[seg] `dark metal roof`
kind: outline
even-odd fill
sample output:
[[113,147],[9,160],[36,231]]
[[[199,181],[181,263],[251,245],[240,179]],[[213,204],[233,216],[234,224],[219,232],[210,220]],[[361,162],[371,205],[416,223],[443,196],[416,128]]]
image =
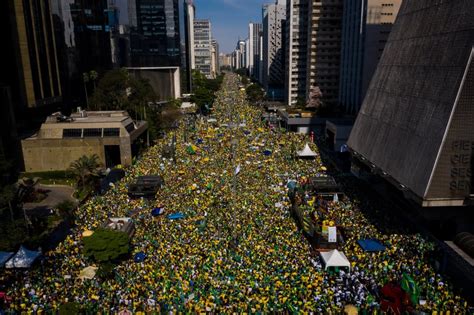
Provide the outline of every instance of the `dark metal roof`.
[[[438,154],[443,148],[443,138],[447,132],[449,119],[454,112],[456,100],[461,90],[473,90],[472,82],[467,81],[468,87],[461,84],[465,75],[474,42],[474,0],[405,0],[402,5],[377,69],[374,75],[348,142],[350,147],[422,198],[451,198],[458,193],[449,190],[449,182],[440,184],[435,190],[429,192],[430,185],[442,176],[449,177],[449,167],[440,160],[439,166],[445,168],[437,174],[437,178],[431,178],[435,170]],[[456,134],[462,139],[474,139],[474,130]],[[449,158],[449,153],[442,153]],[[474,112],[472,105],[469,111]],[[457,124],[465,123],[459,120]]]

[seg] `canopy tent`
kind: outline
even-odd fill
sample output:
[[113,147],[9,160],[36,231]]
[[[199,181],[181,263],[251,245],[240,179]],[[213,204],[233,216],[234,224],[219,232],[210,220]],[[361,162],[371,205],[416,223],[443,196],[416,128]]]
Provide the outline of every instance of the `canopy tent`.
[[332,267],[346,267],[350,269],[351,265],[344,253],[340,252],[336,249],[333,250],[328,252],[321,252],[320,254],[325,265],[325,269],[327,270],[327,268]]
[[315,157],[317,156],[316,152],[312,151],[307,142],[303,150],[302,151],[298,151],[297,154],[300,157]]
[[0,268],[3,268],[6,262],[12,257],[14,253],[12,252],[0,252]]
[[374,239],[367,239],[361,240],[363,239],[357,241],[357,242],[361,247],[364,251],[369,252],[374,252],[383,251],[387,248],[381,244],[378,240]]
[[183,219],[185,217],[184,214],[180,213],[176,213],[168,215],[168,219],[172,220]]
[[88,279],[86,280],[90,280],[94,278],[96,274],[98,269],[97,267],[90,266],[85,268],[80,272],[78,278],[82,280]]
[[12,257],[5,263],[5,267],[9,269],[14,268],[30,268],[37,259],[41,256],[41,252],[37,251],[32,251],[28,250],[22,246],[21,246],[17,253]]

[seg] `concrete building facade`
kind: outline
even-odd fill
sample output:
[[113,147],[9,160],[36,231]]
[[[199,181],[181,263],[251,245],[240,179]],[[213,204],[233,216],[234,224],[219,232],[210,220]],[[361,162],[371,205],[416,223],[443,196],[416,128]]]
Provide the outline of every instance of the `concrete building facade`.
[[210,79],[212,76],[212,55],[211,57],[212,43],[211,24],[210,20],[200,20],[196,19],[194,22],[195,60],[195,69],[199,70]]
[[286,33],[285,37],[286,41],[285,78],[285,98],[288,105],[295,105],[300,99],[304,100],[306,97],[307,60],[308,28],[308,18],[309,0],[287,0],[287,10]]
[[[348,143],[358,160],[370,165],[373,173],[381,174],[402,191],[404,195],[429,211],[435,211],[434,207],[472,206],[474,202],[474,182],[472,174],[474,163],[474,21],[474,2],[466,0],[448,0],[444,1],[403,1],[395,22],[357,118]],[[452,215],[452,210],[442,215]]]
[[268,4],[264,5],[263,14],[263,43],[262,48],[263,52],[262,79],[262,84],[269,95],[274,95],[276,90],[277,90],[280,95],[284,87],[285,55],[284,38],[285,34],[286,12],[286,0],[279,0],[272,4]]
[[369,85],[378,63],[381,57],[387,40],[401,4],[402,0],[377,0],[359,1],[345,0],[343,11],[342,56],[341,55],[340,77],[339,94],[338,103],[344,107],[346,113],[351,114],[357,114],[362,103]]
[[261,52],[262,50],[262,23],[249,23],[249,27],[248,32],[249,36],[248,43],[248,54],[249,56],[247,66],[250,76],[258,80],[260,77],[260,73],[261,65],[263,62],[263,57]]
[[338,102],[339,87],[342,29],[343,0],[310,0],[308,3],[308,13],[307,50],[306,91],[305,97],[308,101],[310,94],[318,86],[322,94],[322,101],[324,106],[336,106]]
[[59,170],[65,170],[69,168],[71,163],[84,155],[88,156],[97,154],[102,165],[106,167],[112,167],[119,164],[130,165],[133,157],[138,153],[137,140],[145,134],[147,129],[147,123],[143,121],[133,121],[125,111],[112,111],[90,112],[81,111],[72,115],[69,121],[63,119],[62,115],[55,115],[49,116],[36,135],[21,141],[25,167],[26,172],[37,172]]
[[7,42],[7,49],[13,51],[15,56],[10,62],[15,63],[16,76],[19,84],[13,91],[13,99],[18,102],[21,108],[26,109],[36,108],[48,105],[57,104],[62,101],[62,86],[57,50],[57,40],[55,35],[52,12],[50,1],[16,0],[5,0],[4,6],[10,20],[11,34],[13,42]]
[[214,38],[211,42],[211,72],[213,77],[215,78],[218,74],[220,72],[219,57],[219,47],[218,43]]

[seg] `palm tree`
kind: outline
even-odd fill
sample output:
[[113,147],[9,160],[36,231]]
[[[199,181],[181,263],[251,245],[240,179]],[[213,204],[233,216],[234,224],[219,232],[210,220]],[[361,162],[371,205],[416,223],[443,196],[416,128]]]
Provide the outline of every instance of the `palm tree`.
[[96,89],[96,82],[98,78],[98,73],[94,70],[93,70],[89,72],[89,77],[90,79],[93,83],[94,89],[94,93]]
[[99,175],[99,166],[100,168],[99,157],[95,154],[89,157],[84,155],[77,160],[71,163],[69,170],[77,179],[78,186],[80,186],[83,191],[89,183],[90,185]]
[[88,102],[88,99],[87,84],[90,80],[90,77],[88,73],[83,73],[83,80],[85,93],[86,101],[87,108],[89,104]]

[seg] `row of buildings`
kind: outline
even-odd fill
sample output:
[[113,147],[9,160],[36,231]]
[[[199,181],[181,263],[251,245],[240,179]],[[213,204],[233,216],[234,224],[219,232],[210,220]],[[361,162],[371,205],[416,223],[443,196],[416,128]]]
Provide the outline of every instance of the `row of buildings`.
[[27,137],[37,131],[48,115],[59,110],[65,113],[73,112],[78,107],[87,107],[87,95],[91,95],[101,76],[111,69],[126,68],[133,76],[148,79],[161,101],[181,97],[182,92],[191,92],[192,87],[191,72],[198,69],[209,78],[214,78],[219,70],[219,45],[212,37],[210,20],[196,20],[196,8],[192,0],[51,0],[45,1],[23,0],[5,0],[0,2],[0,34],[8,45],[4,55],[1,59],[0,86],[1,113],[0,118],[0,155],[12,160],[20,160],[21,153],[19,139]]
[[245,68],[250,76],[264,87],[270,99],[283,100],[289,106],[307,103],[313,91],[318,88],[321,92],[323,104],[331,107],[342,106],[347,114],[357,114],[379,60],[401,4],[401,0],[369,0],[365,1],[343,0],[276,0],[275,3],[262,5],[262,23],[249,23],[247,40],[238,40],[236,48],[231,55],[231,66],[236,69]]

